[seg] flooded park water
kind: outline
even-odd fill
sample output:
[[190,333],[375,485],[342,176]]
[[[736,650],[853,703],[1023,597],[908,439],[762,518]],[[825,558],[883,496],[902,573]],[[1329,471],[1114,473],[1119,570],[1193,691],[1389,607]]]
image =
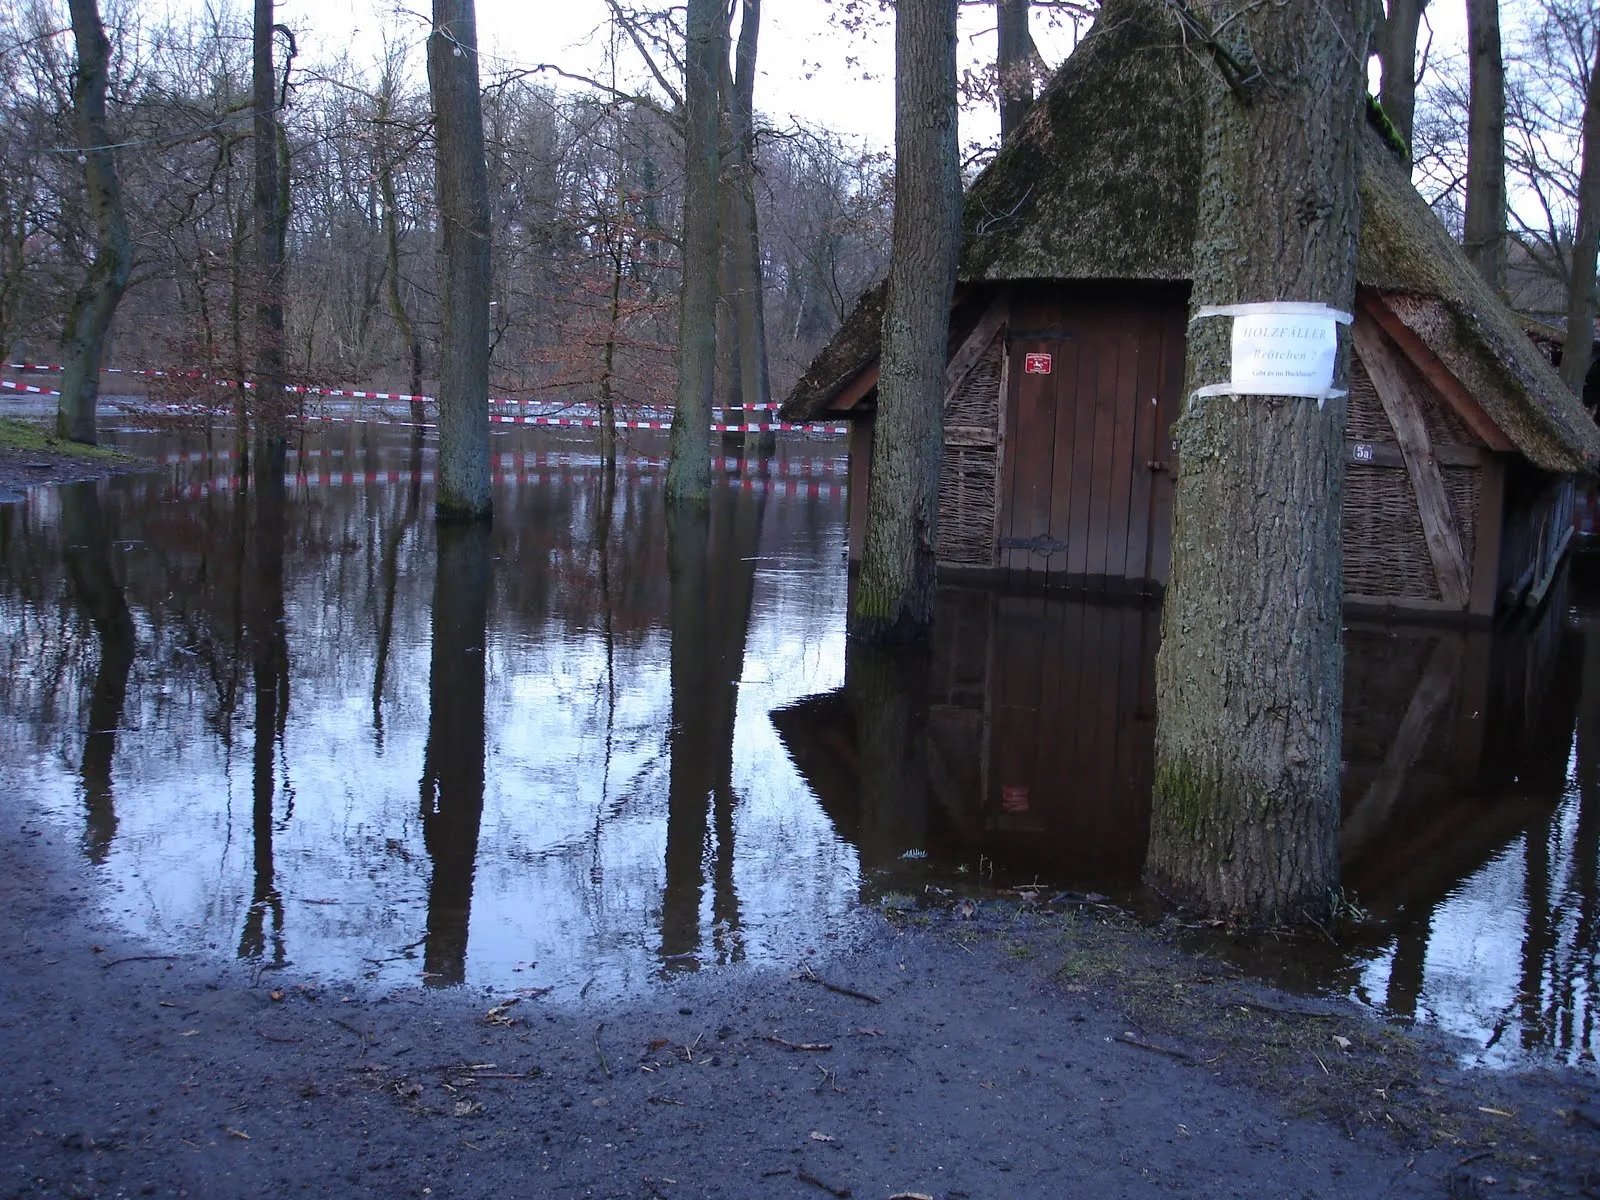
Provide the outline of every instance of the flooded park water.
[[[722,462],[707,522],[669,519],[660,462],[634,452],[608,477],[584,442],[529,429],[495,436],[495,518],[491,527],[438,525],[431,516],[433,447],[368,424],[311,435],[291,453],[285,479],[238,483],[233,462],[172,435],[121,434],[158,472],[28,494],[0,508],[0,789],[10,812],[40,817],[95,865],[96,911],[159,948],[387,987],[460,985],[536,989],[566,1000],[621,996],[678,972],[746,962],[784,964],[851,934],[859,905],[1034,883],[1150,908],[1138,885],[1148,827],[1159,610],[1148,603],[946,588],[930,655],[909,658],[846,650],[845,482],[841,442],[793,441],[770,460]],[[1462,1036],[1475,1063],[1595,1062],[1600,910],[1600,587],[1580,555],[1542,609],[1489,630],[1351,621],[1347,631],[1342,867],[1347,896],[1366,913],[1338,937],[1196,941],[1289,985],[1354,997],[1388,1014]]]

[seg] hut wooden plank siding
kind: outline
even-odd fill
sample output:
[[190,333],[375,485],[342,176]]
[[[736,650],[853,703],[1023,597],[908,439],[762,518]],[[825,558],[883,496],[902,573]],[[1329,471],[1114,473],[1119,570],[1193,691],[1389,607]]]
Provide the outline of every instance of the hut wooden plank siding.
[[[1199,169],[1197,75],[1164,8],[1150,0],[1107,0],[1095,27],[1059,72],[1027,120],[968,192],[960,283],[951,315],[938,543],[943,573],[1012,584],[1160,591],[1169,573],[1172,483],[1179,468],[1171,433],[1182,402],[1189,261]],[[1488,617],[1510,604],[1542,598],[1570,537],[1574,474],[1591,474],[1600,458],[1600,431],[1452,242],[1375,128],[1363,146],[1363,230],[1359,256],[1344,503],[1345,586],[1351,606]],[[851,559],[861,553],[874,414],[882,288],[869,291],[797,385],[783,409],[790,420],[852,416]]]

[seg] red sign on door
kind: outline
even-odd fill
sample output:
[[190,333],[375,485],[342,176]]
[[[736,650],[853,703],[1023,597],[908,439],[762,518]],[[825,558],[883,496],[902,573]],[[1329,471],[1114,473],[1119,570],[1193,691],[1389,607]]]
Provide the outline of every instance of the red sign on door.
[[1050,375],[1052,370],[1052,355],[1048,353],[1027,353],[1025,357],[1025,364],[1024,369],[1026,374]]

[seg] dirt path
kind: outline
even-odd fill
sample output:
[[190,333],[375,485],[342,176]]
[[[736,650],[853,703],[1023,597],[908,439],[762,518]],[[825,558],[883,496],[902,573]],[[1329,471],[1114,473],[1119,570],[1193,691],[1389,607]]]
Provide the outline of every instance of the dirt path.
[[1589,1077],[1563,1073],[1515,1078],[1457,1073],[1428,1048],[1340,1007],[1271,993],[1181,954],[1116,916],[1075,904],[1006,905],[861,918],[869,927],[856,951],[810,959],[815,976],[870,998],[829,990],[803,972],[711,971],[623,1006],[591,1011],[553,1008],[537,997],[457,991],[370,998],[359,989],[236,964],[162,958],[95,919],[99,882],[52,826],[33,821],[9,780],[0,848],[0,1196],[768,1197],[977,1197],[1594,1195],[1600,1184]]

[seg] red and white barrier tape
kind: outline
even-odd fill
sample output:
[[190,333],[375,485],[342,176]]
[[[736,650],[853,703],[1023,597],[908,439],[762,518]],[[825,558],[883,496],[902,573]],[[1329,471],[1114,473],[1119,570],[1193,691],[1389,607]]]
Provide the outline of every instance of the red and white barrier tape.
[[[433,396],[332,388],[297,384],[286,386],[286,390],[293,393],[343,398],[372,399],[383,401],[435,403]],[[102,368],[102,373],[162,378],[168,377],[206,379],[202,372],[172,373],[160,370],[108,368]],[[58,373],[64,371],[64,366],[22,363],[7,363],[4,367],[25,374]],[[712,405],[715,411],[775,411],[781,408],[781,402],[762,402],[748,405]],[[516,405],[541,402],[492,397],[487,402],[492,405]],[[213,386],[229,388],[239,386],[235,380],[209,379]],[[255,383],[246,380],[242,386],[247,390],[254,390]]]
[[[286,487],[327,488],[378,486],[414,482],[426,485],[435,482],[435,472],[427,470],[418,473],[399,470],[368,472],[302,472],[284,476]],[[744,478],[727,481],[742,490],[787,497],[833,499],[846,495],[847,485],[842,483],[756,478]],[[492,482],[498,486],[537,486],[566,482],[588,482],[599,478],[603,472],[597,467],[581,470],[557,471],[497,471],[492,473]],[[236,490],[240,484],[237,474],[175,486],[166,493],[172,498],[193,499]]]

